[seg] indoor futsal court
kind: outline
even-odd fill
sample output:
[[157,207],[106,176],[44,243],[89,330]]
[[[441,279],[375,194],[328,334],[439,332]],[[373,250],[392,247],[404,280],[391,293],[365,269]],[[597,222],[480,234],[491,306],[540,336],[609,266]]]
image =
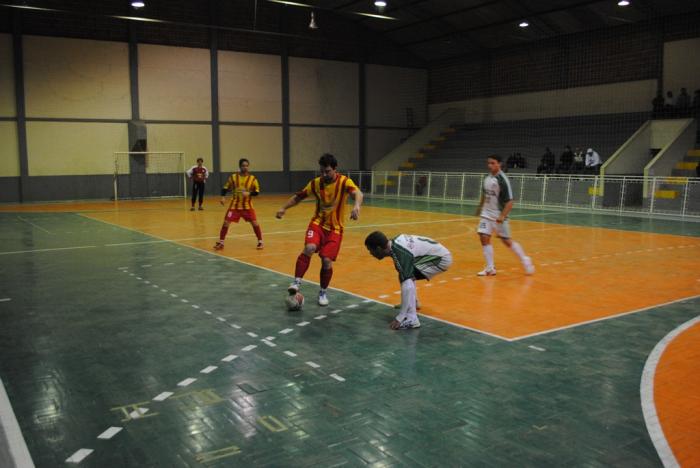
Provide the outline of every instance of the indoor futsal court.
[[694,0],[149,0],[1,0],[0,5],[0,468],[87,467],[700,467],[700,3]]

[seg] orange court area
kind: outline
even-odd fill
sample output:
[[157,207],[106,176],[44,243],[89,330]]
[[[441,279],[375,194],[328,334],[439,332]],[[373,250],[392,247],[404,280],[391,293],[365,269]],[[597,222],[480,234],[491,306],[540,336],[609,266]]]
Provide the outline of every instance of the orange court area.
[[654,382],[654,397],[659,421],[667,441],[680,466],[700,466],[700,400],[700,395],[691,389],[700,389],[700,324],[696,324],[676,337],[664,351],[657,366]]
[[[512,235],[532,258],[537,269],[534,276],[525,276],[515,255],[494,238],[497,276],[481,278],[474,275],[483,267],[482,249],[475,233],[477,219],[472,216],[377,207],[366,204],[358,222],[347,220],[341,253],[335,265],[331,286],[390,305],[399,301],[397,274],[390,259],[379,262],[369,255],[364,246],[364,237],[373,230],[383,230],[389,237],[403,233],[418,234],[436,239],[452,252],[454,261],[450,270],[431,281],[418,283],[418,294],[423,306],[422,314],[460,326],[508,340],[512,340],[631,312],[700,294],[700,238],[528,221],[524,218],[511,220]],[[85,216],[214,253],[213,249],[225,212],[217,197],[209,196],[203,212],[189,212],[187,203],[180,200],[139,202],[97,203],[62,205],[34,205],[2,208],[38,211],[82,211]],[[265,242],[265,250],[256,251],[253,230],[246,222],[231,226],[224,250],[215,253],[292,276],[313,208],[308,202],[289,210],[283,220],[276,220],[274,214],[288,196],[261,196],[255,203]],[[317,283],[320,260],[315,256],[305,279]],[[285,289],[280,286],[280,311]]]

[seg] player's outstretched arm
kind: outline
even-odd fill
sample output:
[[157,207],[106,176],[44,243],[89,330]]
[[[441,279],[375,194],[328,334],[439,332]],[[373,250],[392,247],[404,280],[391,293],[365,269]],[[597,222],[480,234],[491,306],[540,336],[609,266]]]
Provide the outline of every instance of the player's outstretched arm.
[[498,223],[502,223],[507,217],[513,207],[513,200],[509,200],[506,204],[501,212],[501,214],[498,218],[497,221]]
[[276,216],[276,218],[281,219],[283,219],[282,218],[286,212],[286,210],[292,207],[297,205],[301,200],[296,194],[289,199],[281,209],[277,211]]
[[358,189],[352,192],[351,196],[354,200],[354,206],[351,212],[350,217],[351,219],[355,220],[359,219],[359,215],[364,196],[362,192]]

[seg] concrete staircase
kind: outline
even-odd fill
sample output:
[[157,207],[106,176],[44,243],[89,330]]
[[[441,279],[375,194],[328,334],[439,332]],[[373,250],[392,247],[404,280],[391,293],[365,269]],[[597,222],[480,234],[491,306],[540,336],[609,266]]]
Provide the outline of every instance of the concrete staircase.
[[654,198],[659,199],[674,200],[681,196],[684,192],[688,182],[688,177],[696,177],[696,168],[700,162],[700,148],[696,148],[688,151],[682,161],[678,162],[672,172],[671,177],[665,178],[661,184],[655,189]]

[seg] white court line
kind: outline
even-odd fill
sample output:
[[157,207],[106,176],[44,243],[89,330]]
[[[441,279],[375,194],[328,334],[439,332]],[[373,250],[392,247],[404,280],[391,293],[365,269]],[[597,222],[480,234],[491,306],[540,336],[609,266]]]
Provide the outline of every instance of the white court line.
[[286,328],[278,332],[280,334],[287,334],[293,331],[294,330],[290,328]]
[[285,354],[291,357],[297,357],[297,354],[292,352],[293,351],[284,351],[284,355]]
[[251,337],[253,338],[257,338],[258,336],[258,335],[252,332],[247,332],[246,334]]
[[32,459],[18,423],[1,379],[0,380],[0,425],[4,431],[8,446],[10,457],[18,467],[29,467],[33,468],[35,466]]
[[329,376],[341,382],[344,382],[346,379],[334,373]]
[[542,352],[546,351],[546,349],[533,345],[531,345],[527,347],[529,348],[538,351]]
[[11,298],[2,298],[1,297],[0,302],[7,302],[11,301]]
[[590,320],[550,329],[526,335],[516,337],[508,340],[509,341],[516,341],[542,335],[587,325],[621,317],[657,308],[663,307],[685,301],[700,298],[700,295],[695,295],[663,303],[657,304],[634,310]]
[[49,234],[53,234],[50,231],[26,219],[21,217],[22,216],[17,216],[18,219],[39,229]]
[[645,423],[651,439],[656,449],[658,455],[665,467],[680,467],[665,436],[657,414],[654,398],[654,381],[656,369],[662,355],[669,344],[679,335],[696,324],[700,322],[700,316],[690,320],[679,326],[669,333],[660,341],[659,341],[650,354],[645,364],[640,385],[640,392],[641,402]]
[[245,347],[241,350],[247,352],[252,350],[258,347],[256,346],[258,345],[249,345]]
[[196,378],[187,378],[178,383],[177,386],[184,387],[189,385],[197,380]]
[[311,322],[303,321],[296,324],[296,325],[300,327],[303,327],[309,324]]
[[217,320],[221,322],[225,322],[226,320],[226,318],[222,317],[217,317]]
[[98,246],[91,245],[86,246],[67,247],[61,248],[52,248],[29,250],[16,251],[4,252],[0,252],[0,255],[7,255],[27,253],[35,253],[57,251],[69,250],[84,249],[95,248]]
[[275,347],[278,346],[274,343],[270,341],[266,340],[261,340],[261,342],[270,347]]
[[174,394],[175,393],[171,392],[166,391],[161,393],[152,399],[154,401],[163,401],[165,400]]
[[212,372],[218,368],[217,366],[207,366],[207,367],[199,371],[203,374],[208,374]]
[[325,315],[320,315],[313,318],[316,320],[322,320],[328,317]]
[[237,359],[238,356],[236,355],[229,355],[221,359],[221,361],[226,362],[230,362],[236,359]]
[[68,458],[65,462],[68,463],[78,464],[93,452],[95,450],[91,449],[81,448]]
[[123,428],[121,427],[114,427],[114,426],[109,428],[99,435],[97,437],[98,439],[107,440],[111,439],[113,436],[120,432]]
[[319,368],[322,367],[318,364],[312,361],[307,361],[306,364],[311,367],[314,368]]
[[358,306],[358,304],[351,304],[345,307],[348,309],[357,308]]

